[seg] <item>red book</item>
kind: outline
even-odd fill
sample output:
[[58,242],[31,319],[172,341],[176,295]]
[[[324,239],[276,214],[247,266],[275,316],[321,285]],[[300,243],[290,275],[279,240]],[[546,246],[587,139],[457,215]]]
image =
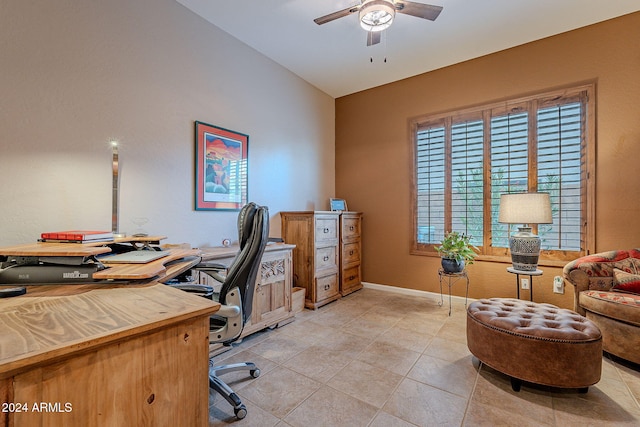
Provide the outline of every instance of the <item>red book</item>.
[[82,241],[103,240],[113,238],[113,234],[111,231],[83,230],[72,230],[68,231],[48,232],[41,233],[41,239],[46,240],[61,240]]

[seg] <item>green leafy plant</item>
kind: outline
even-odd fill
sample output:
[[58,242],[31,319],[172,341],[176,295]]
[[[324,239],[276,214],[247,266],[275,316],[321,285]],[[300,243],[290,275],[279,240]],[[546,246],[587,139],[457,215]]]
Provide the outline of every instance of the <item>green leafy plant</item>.
[[440,246],[435,247],[435,250],[439,253],[442,258],[453,259],[457,261],[465,261],[466,265],[471,265],[477,255],[478,248],[470,243],[472,237],[463,233],[460,233],[456,231],[446,232],[444,238],[441,242]]

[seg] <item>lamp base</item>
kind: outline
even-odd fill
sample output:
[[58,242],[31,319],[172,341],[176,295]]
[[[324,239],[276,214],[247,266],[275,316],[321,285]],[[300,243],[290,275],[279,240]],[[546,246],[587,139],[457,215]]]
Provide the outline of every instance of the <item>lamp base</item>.
[[539,237],[531,232],[531,227],[520,227],[518,232],[513,234],[509,239],[509,244],[511,252],[512,262],[513,267],[515,270],[526,271],[533,271],[537,270],[541,244],[541,241]]

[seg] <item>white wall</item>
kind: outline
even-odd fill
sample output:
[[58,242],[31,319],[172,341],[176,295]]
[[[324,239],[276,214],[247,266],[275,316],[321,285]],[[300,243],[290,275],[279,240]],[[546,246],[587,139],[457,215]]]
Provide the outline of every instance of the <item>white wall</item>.
[[195,119],[249,135],[249,199],[269,206],[271,214],[271,236],[280,236],[279,210],[326,209],[335,189],[334,99],[171,0],[65,0],[29,2],[10,0],[0,4],[0,246],[36,241],[42,231],[74,228],[111,229],[111,139],[119,140],[121,172],[120,231],[134,231],[133,217],[148,217],[147,232],[168,235],[167,242],[187,242],[199,247],[219,245],[223,238],[235,239],[236,212],[194,211],[194,123]]

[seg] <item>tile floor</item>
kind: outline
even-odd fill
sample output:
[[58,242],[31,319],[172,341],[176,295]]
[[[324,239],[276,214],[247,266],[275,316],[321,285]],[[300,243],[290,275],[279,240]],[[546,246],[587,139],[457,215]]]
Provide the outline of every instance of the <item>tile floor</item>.
[[262,371],[256,380],[243,373],[230,373],[223,377],[236,391],[248,409],[247,418],[237,421],[230,405],[214,393],[210,397],[209,426],[275,426],[279,427],[340,426],[398,427],[405,426],[640,426],[640,367],[624,365],[605,356],[601,380],[585,394],[524,384],[520,393],[513,392],[507,377],[479,363],[467,350],[465,333],[466,315],[463,301],[455,301],[450,318],[447,304],[441,308],[433,298],[412,296],[366,288],[314,311],[306,309],[290,324],[250,336],[231,350],[216,357],[216,364],[254,361]]

